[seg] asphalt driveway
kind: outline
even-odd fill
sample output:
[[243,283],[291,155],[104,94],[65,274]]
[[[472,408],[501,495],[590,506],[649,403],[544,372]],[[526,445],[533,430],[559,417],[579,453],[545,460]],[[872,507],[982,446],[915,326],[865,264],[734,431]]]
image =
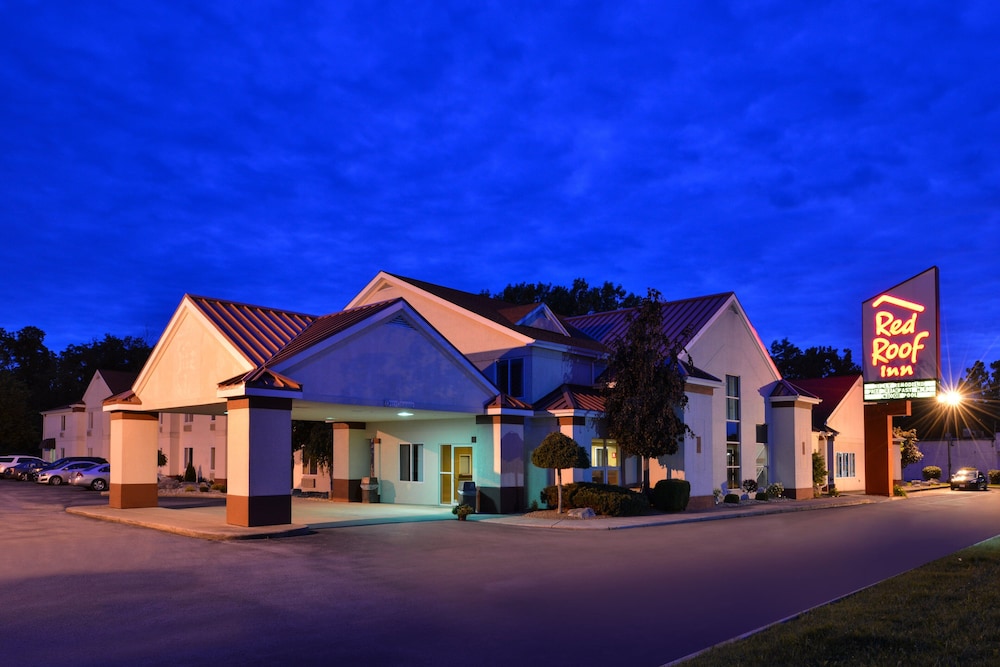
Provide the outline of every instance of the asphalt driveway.
[[208,541],[76,517],[64,512],[66,506],[107,501],[76,489],[55,489],[0,482],[0,513],[3,517],[0,628],[22,641],[4,650],[7,665],[47,665],[57,660],[81,665],[356,664],[379,665],[659,665],[822,603],[1000,533],[1000,493],[924,492],[901,500],[834,509],[614,531],[558,531],[488,522],[426,521],[319,530],[296,538],[243,541]]

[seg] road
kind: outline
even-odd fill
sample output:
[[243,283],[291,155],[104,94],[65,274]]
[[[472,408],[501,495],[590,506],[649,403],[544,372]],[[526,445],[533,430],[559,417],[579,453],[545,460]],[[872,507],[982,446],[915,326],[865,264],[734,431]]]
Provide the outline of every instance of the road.
[[[880,581],[1000,533],[1000,493],[925,492],[890,502],[844,508],[616,531],[561,531],[453,521],[325,529],[306,536],[275,540],[212,542],[73,516],[62,511],[67,506],[107,501],[85,490],[0,481],[2,628],[5,665],[145,665],[342,665],[659,665]],[[15,649],[6,640],[19,638]]]

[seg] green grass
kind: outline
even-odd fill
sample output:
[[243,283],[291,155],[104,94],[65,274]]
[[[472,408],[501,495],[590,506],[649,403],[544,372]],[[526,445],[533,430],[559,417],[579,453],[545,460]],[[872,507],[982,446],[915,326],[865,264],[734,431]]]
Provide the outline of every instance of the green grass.
[[1000,541],[997,537],[861,591],[839,601],[811,611],[742,640],[714,648],[685,663],[685,667],[721,666],[800,665],[999,665],[1000,658]]

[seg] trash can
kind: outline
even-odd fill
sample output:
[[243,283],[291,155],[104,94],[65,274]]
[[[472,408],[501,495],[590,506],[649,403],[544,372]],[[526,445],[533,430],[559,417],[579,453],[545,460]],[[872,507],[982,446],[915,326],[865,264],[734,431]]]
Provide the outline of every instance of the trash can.
[[460,482],[458,493],[458,501],[460,505],[463,504],[468,505],[475,509],[477,504],[476,503],[477,490],[475,482],[469,481]]
[[361,483],[361,503],[380,503],[378,487],[379,488],[378,478],[374,477],[363,477]]

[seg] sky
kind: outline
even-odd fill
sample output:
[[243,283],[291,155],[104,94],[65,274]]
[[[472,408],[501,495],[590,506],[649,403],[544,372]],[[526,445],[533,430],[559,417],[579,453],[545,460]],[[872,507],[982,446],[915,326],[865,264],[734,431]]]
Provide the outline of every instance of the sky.
[[976,360],[1000,360],[1000,10],[995,2],[727,2],[701,1],[577,3],[463,2],[0,1],[0,328],[39,327],[52,351],[113,335],[157,339],[185,292],[319,315],[340,310],[381,270],[476,293],[520,282],[615,284],[642,296],[652,286],[670,300],[734,291],[766,345],[784,337],[800,347],[831,346],[861,354],[861,302],[929,268],[939,266],[943,370],[958,374]]

